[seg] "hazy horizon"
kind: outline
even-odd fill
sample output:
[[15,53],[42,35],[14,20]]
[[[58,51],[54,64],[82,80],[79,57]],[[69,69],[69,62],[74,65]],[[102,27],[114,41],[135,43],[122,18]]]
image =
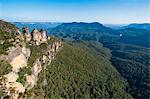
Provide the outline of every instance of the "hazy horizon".
[[[45,21],[41,22],[43,21],[39,22],[41,21],[37,22],[39,21],[34,22],[30,21],[31,22],[27,21],[29,22],[25,21],[27,22],[19,21],[12,21],[12,23],[18,22],[19,23],[32,23],[30,24],[35,23],[72,23],[77,21],[67,22],[54,22],[56,21],[52,22],[50,21],[44,22]],[[148,23],[141,23],[143,22],[139,23],[107,23],[97,22],[104,25],[117,25],[115,26],[119,25],[118,26],[122,25],[123,27],[123,25],[136,24],[150,24],[150,23],[146,22]],[[85,22],[81,21],[76,23],[94,23],[94,21],[92,22]],[[5,19],[4,21],[6,21]],[[11,22],[11,21],[10,20],[10,22]]]
[[98,22],[104,24],[120,24],[141,23],[150,23],[149,16],[150,18],[150,13],[149,15],[150,9],[150,4],[149,0],[1,0],[0,3],[0,19],[2,19],[11,22],[62,22],[60,23],[69,22],[86,22],[90,23],[91,22]]

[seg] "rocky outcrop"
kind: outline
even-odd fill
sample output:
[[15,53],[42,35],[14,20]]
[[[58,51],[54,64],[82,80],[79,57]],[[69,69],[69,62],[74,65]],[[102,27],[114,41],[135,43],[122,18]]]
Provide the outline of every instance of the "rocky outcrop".
[[23,33],[21,32],[20,31],[17,27],[16,32],[18,33],[17,38],[21,39],[19,40],[24,40]]
[[32,32],[33,37],[33,41],[36,45],[40,45],[41,39],[42,37],[40,32],[36,29],[35,28]]
[[13,68],[12,71],[19,72],[19,69],[27,66],[27,61],[26,57],[22,54],[18,55],[20,56],[15,57],[13,61],[10,63]]
[[9,48],[9,52],[7,60],[11,65],[13,69],[12,70],[16,72],[18,72],[20,68],[26,67],[27,65],[27,61],[30,55],[30,49],[27,49],[24,45],[22,48],[18,45],[17,44],[14,48],[14,46]]
[[[36,28],[33,32],[33,37],[30,37],[33,39],[30,39],[29,29],[25,28],[25,38],[19,30],[17,30],[19,36],[17,38],[14,43],[14,46],[9,47],[8,54],[9,55],[0,55],[0,60],[5,60],[9,62],[12,67],[12,71],[9,73],[0,78],[1,79],[3,78],[2,82],[1,80],[0,88],[2,88],[5,93],[13,99],[18,99],[19,96],[20,98],[20,93],[23,94],[25,93],[25,90],[29,90],[33,88],[37,83],[38,79],[38,75],[41,71],[42,69],[46,69],[46,66],[51,63],[55,56],[62,46],[62,45],[61,41],[54,41],[53,43],[49,43],[49,45],[47,41],[46,31],[42,30],[39,33],[37,29]],[[42,43],[46,43],[47,47],[46,51],[45,49],[45,54],[41,56],[36,58],[36,59],[32,65],[31,70],[31,74],[24,74],[23,77],[25,77],[25,84],[21,84],[23,83],[17,81],[18,78],[19,80],[19,73],[22,68],[29,68],[28,63],[30,55],[33,52],[30,50],[30,46],[29,48],[26,47],[27,42],[28,43],[32,44],[29,46],[38,45],[39,45]],[[47,82],[45,81],[44,81],[45,83]],[[48,40],[50,40],[49,38]]]
[[29,28],[25,27],[24,29],[23,27],[23,32],[25,35],[26,42],[30,42],[32,38],[30,32],[29,33]]
[[18,77],[19,77],[18,73],[20,69],[25,67],[27,66],[27,62],[30,55],[30,49],[25,47],[26,46],[21,47],[18,45],[10,47],[8,53],[9,51],[8,55],[1,55],[0,54],[1,60],[5,60],[9,62],[12,67],[12,71],[9,73],[3,76],[4,80],[1,81],[0,89],[1,87],[7,95],[10,96],[11,96],[12,99],[17,99],[17,98],[19,95],[19,93],[23,93],[25,92],[25,88],[21,83],[17,82]]
[[24,43],[22,46],[22,52],[26,58],[27,60],[30,56],[31,52],[29,48],[26,48],[26,44]]
[[43,55],[43,56],[37,59],[36,60],[33,64],[32,70],[32,74],[31,75],[27,75],[26,78],[27,81],[26,86],[28,90],[32,89],[36,84],[38,80],[38,75],[41,71],[41,70],[46,68],[46,65],[49,65],[54,58],[57,53],[62,46],[61,41],[56,41],[58,42],[55,42],[51,45],[48,46],[47,51],[47,55]]
[[30,87],[26,88],[29,90],[33,88],[36,83],[38,79],[38,75],[42,69],[42,63],[38,58],[33,65],[32,70],[32,74],[31,75],[27,75],[26,77],[27,85],[25,85]]
[[[32,29],[34,30],[30,33],[29,28],[25,27],[23,28],[23,34],[18,28],[17,30],[16,28],[16,30],[18,34],[18,36],[16,38],[23,40],[25,39],[25,41],[36,45],[40,45],[41,43],[45,43],[47,40],[47,35],[45,30],[43,29],[41,29],[39,33],[38,29],[34,28],[36,29]],[[24,33],[25,37],[23,37],[23,35]]]
[[[3,86],[5,89],[4,89],[6,93],[7,91],[7,95],[12,97],[12,99],[17,99],[19,95],[18,93],[24,93],[25,91],[25,87],[20,83],[15,81],[18,79],[18,76],[19,78],[18,74],[14,73],[15,72],[11,72],[8,74],[3,76],[6,78],[4,82],[3,81],[3,85],[5,85],[5,87]],[[12,91],[14,92],[11,92]]]
[[46,32],[44,29],[41,29],[40,33],[41,31],[41,38],[42,36],[41,40],[42,42],[46,42],[47,41],[47,37]]

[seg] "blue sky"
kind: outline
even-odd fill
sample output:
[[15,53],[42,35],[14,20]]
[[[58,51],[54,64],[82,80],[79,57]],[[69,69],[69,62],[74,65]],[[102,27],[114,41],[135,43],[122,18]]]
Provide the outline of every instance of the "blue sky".
[[75,22],[73,21],[82,22],[98,22],[108,24],[116,24],[137,23],[150,23],[150,1],[148,0],[0,0],[0,19],[3,19],[7,21],[18,21],[33,22],[37,21],[44,22],[50,21],[48,22]]

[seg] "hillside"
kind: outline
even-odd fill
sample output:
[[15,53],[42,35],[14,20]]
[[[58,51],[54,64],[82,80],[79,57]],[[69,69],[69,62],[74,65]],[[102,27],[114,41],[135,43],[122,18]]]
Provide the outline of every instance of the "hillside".
[[36,84],[38,80],[38,75],[44,67],[44,65],[50,64],[61,47],[62,47],[61,42],[62,41],[57,38],[51,37],[47,37],[45,29],[39,32],[37,29],[34,29],[31,35],[28,28],[24,28],[24,32],[23,33],[14,25],[4,21],[0,20],[0,69],[1,67],[0,74],[0,97],[3,98],[14,99],[23,98],[25,94],[25,92],[33,88]]
[[127,29],[122,29],[118,30],[118,32],[123,34],[122,39],[121,37],[121,42],[125,43],[130,44],[136,45],[149,48],[150,47],[149,43],[150,43],[149,39],[150,37],[150,30],[139,29],[133,28],[125,28]]
[[130,28],[139,29],[150,30],[150,23],[133,23],[129,24],[105,24],[105,26],[109,27],[116,30],[125,29]]
[[[98,42],[104,43],[103,44],[104,46],[110,49],[112,54],[111,59],[110,59],[114,67],[118,70],[122,77],[124,77],[128,82],[130,86],[131,90],[129,91],[131,95],[135,98],[144,98],[148,99],[149,92],[149,79],[148,75],[149,69],[148,70],[149,62],[149,41],[150,35],[148,30],[131,28],[127,28],[127,29],[116,30],[119,35],[121,32],[122,36],[118,38],[114,37],[116,36],[108,35],[104,35],[100,32],[96,33],[99,35],[103,35],[99,38]],[[78,25],[72,26],[72,24],[69,26],[66,25],[66,28],[64,25],[63,28],[66,29],[62,32],[58,25],[56,30],[59,30],[60,30],[60,32],[58,31],[57,34],[64,39],[71,41],[72,39],[78,41],[82,40],[87,41],[96,41],[97,43],[97,39],[92,39],[90,38],[97,37],[98,37],[94,31],[96,31],[92,29],[87,33],[80,32],[80,35],[75,35],[79,33],[77,30],[76,26],[80,27],[81,30],[86,30],[87,26],[86,28],[78,23],[75,23]],[[58,33],[60,33],[61,33],[65,35],[66,31],[68,31],[68,35],[66,36],[64,36]],[[91,44],[86,46],[91,46],[89,47],[94,48],[96,47]],[[76,36],[81,39],[78,39],[74,38]],[[101,50],[100,52],[99,49],[97,54],[101,53]],[[85,37],[86,33],[89,36]],[[86,23],[91,26],[92,28],[91,24]],[[84,39],[82,35],[82,34],[84,34]],[[74,36],[70,35],[73,34],[74,34]],[[74,33],[71,32],[74,31]],[[142,80],[140,79],[141,77],[142,79]]]
[[[60,98],[80,98],[84,99],[91,98],[101,98],[120,99],[124,98],[131,99],[132,97],[137,98],[143,98],[148,99],[149,91],[149,72],[148,68],[149,64],[149,48],[142,47],[131,44],[126,43],[122,43],[125,37],[135,37],[144,35],[150,33],[146,30],[129,28],[128,29],[116,30],[109,29],[98,23],[66,23],[58,26],[51,31],[53,35],[61,37],[63,41],[58,38],[50,36],[46,37],[46,32],[45,30],[38,31],[38,29],[34,29],[30,34],[29,28],[23,28],[23,33],[14,25],[4,21],[0,21],[0,63],[0,67],[3,67],[0,71],[0,96],[15,96],[23,98],[39,97],[40,99],[45,98],[53,98],[51,99]],[[122,31],[124,31],[123,38],[118,39],[118,34]],[[13,83],[13,87],[5,86],[5,84],[9,84],[9,82]],[[44,38],[36,38],[33,36],[40,37],[41,34],[45,36],[41,36]],[[10,92],[9,95],[5,92]],[[13,80],[10,78],[13,77]],[[6,80],[2,78],[6,78]]]
[[112,37],[116,38],[120,36],[119,35],[118,32],[109,28],[108,28],[97,22],[91,23],[87,23],[79,22],[81,23],[74,22],[72,23],[64,23],[60,25],[55,28],[54,28],[49,31],[47,31],[51,34],[60,36],[64,38],[68,38],[66,37],[72,38],[76,40],[80,39],[81,40],[90,40],[99,41],[99,40],[104,38],[106,35],[109,39],[111,37],[112,39]]
[[7,53],[5,52],[9,49],[7,48],[12,45],[11,40],[15,38],[15,34],[17,34],[15,32],[17,28],[15,27],[16,26],[7,22],[5,22],[0,20],[0,54],[4,53],[2,54]]
[[137,36],[148,35],[150,31],[142,29],[131,28],[127,28],[125,29],[121,29],[117,31],[120,32],[121,34],[121,32],[126,36]]
[[136,23],[132,23],[134,24],[130,24],[126,26],[122,27],[123,28],[130,28],[141,29],[150,30],[150,23],[141,23],[143,24]]
[[[40,37],[35,41],[34,35],[40,35],[40,33],[45,33],[44,31],[38,32],[37,28],[33,30],[31,40],[29,37],[30,33],[28,28],[24,28],[25,34],[21,33],[15,26],[7,22],[0,21],[1,29],[0,33],[1,37],[0,65],[3,68],[0,72],[0,96],[5,98],[7,97],[15,99],[19,97],[22,98],[32,97],[47,98],[91,98],[133,98],[125,91],[128,87],[128,83],[123,79],[117,71],[111,64],[109,60],[111,55],[108,49],[102,47],[102,44],[95,42],[86,42],[82,41],[76,42],[66,42],[68,41],[63,42],[63,47],[60,46],[60,42],[58,38],[48,37],[48,39],[43,38],[39,41]],[[97,52],[100,51],[100,53]]]
[[[106,27],[101,24],[96,22],[92,23],[80,23],[75,22],[71,23],[64,23],[54,28],[49,30],[48,33],[57,36],[64,38],[70,38],[76,40],[81,40],[90,41],[88,40],[94,41],[98,41],[102,43],[111,42],[122,42],[127,44],[131,44],[146,47],[150,47],[149,45],[150,31],[148,30],[132,28],[121,29],[119,30],[114,30],[110,28]],[[120,37],[120,34],[124,35]]]
[[[94,47],[95,43],[89,42],[72,43],[64,42],[63,45],[63,49],[56,56],[55,60],[48,67],[47,65],[47,69],[40,74],[40,80],[38,81],[38,85],[32,90],[29,92],[31,93],[33,92],[40,96],[46,95],[46,98],[61,98],[59,97],[66,98],[76,98],[80,99],[80,98],[84,99],[103,98],[111,98],[109,99],[118,98],[129,98],[131,99],[131,96],[125,91],[127,87],[127,85],[126,81],[122,79],[120,75],[116,70],[111,64],[108,58],[110,54],[108,49],[107,49],[102,53],[97,54],[96,48],[92,50],[91,47],[84,46],[87,45],[92,45],[89,43],[92,43]],[[103,47],[99,44],[96,44],[100,46],[98,47],[97,45],[97,50],[102,51]],[[45,79],[47,80],[46,85],[43,85],[43,81],[45,81]]]
[[149,74],[149,68],[150,62],[149,64],[150,56],[150,50],[146,48],[142,47],[136,46],[120,43],[108,43],[104,45],[112,50],[112,57],[111,59],[112,63],[120,73],[122,76],[122,77],[126,78],[130,86],[131,90],[130,89],[130,93],[134,98],[141,99],[148,99],[149,97],[149,83],[150,79]]

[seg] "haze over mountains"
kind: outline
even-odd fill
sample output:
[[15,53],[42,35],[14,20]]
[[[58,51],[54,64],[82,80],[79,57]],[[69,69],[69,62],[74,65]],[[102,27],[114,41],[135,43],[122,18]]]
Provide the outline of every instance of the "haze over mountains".
[[53,28],[61,24],[62,23],[56,22],[11,22],[14,24],[18,27],[21,28],[26,27],[30,27],[30,30],[33,30],[35,28],[39,29],[44,28],[44,29]]
[[[14,80],[10,80],[0,79],[0,97],[6,97],[10,98],[12,97],[33,98],[37,98],[37,97],[41,99],[46,98],[46,99],[51,98],[53,99],[58,98],[85,98],[83,99],[92,98],[90,99],[97,98],[132,98],[127,89],[129,86],[127,82],[111,64],[110,60],[111,56],[109,49],[103,47],[100,42],[88,41],[74,41],[72,42],[68,41],[64,41],[60,44],[60,39],[55,37],[49,36],[47,40],[43,43],[37,38],[36,41],[39,40],[40,45],[35,42],[35,39],[27,40],[28,36],[20,31],[21,32],[17,33],[18,30],[16,26],[4,21],[0,21],[0,41],[3,43],[0,43],[0,65],[1,69],[0,73],[2,78],[6,75],[8,79],[8,76],[14,74],[16,75]],[[18,72],[14,72],[14,68],[12,71],[12,67],[17,66],[19,67],[22,63],[26,64],[24,68],[18,68]],[[31,34],[35,34],[33,38],[36,37],[40,38],[38,30],[34,30]],[[13,62],[17,59],[19,60],[13,65],[7,60],[7,56],[11,58]],[[16,87],[10,87],[9,81]],[[18,58],[18,54],[25,58]],[[24,56],[24,55],[28,54],[29,58]],[[16,52],[20,49],[20,53]],[[31,33],[28,30],[27,33]],[[9,75],[7,76],[7,72]]]
[[[141,45],[139,46],[149,47],[149,40],[150,34],[149,36],[150,31],[145,29],[129,28],[128,27],[123,29],[116,30],[106,27],[105,26],[101,24],[96,22],[94,23],[79,23],[73,22],[75,23],[64,23],[52,29],[48,29],[48,33],[56,35],[59,35],[63,37],[64,38],[71,37],[75,39],[92,40],[106,42],[111,42],[116,41],[123,42],[128,44]],[[120,34],[122,34],[121,38],[120,35]],[[144,26],[148,26],[146,25],[144,24]]]
[[141,29],[150,30],[150,23],[144,23],[142,24],[134,23],[132,24],[128,24],[130,25],[123,27],[126,28],[132,28]]
[[[103,24],[104,26],[114,29],[119,29],[132,28],[141,29],[150,30],[150,23],[132,23],[130,24]],[[47,29],[49,27],[55,27],[63,23],[64,22],[13,22],[12,23],[17,25],[15,26],[29,26],[33,27],[31,26],[36,27],[34,26],[38,25],[42,27]],[[87,23],[85,22],[80,22],[83,23]],[[76,23],[78,22],[73,22]]]
[[[92,23],[87,23],[79,22],[81,23],[74,22],[72,23],[64,23],[52,29],[48,30],[48,32],[65,40],[70,41],[76,41],[80,43],[80,41],[85,41],[85,42],[89,41],[102,43],[104,47],[110,48],[112,56],[110,60],[115,68],[117,69],[122,76],[123,77],[127,80],[130,86],[129,90],[128,90],[131,95],[135,98],[143,98],[148,99],[149,89],[149,82],[148,71],[149,73],[148,66],[150,65],[149,61],[150,57],[149,53],[150,41],[149,42],[150,35],[150,31],[142,28],[144,27],[148,27],[149,23],[145,25],[140,29],[135,26],[131,28],[131,27],[126,26],[126,27],[122,29],[116,30],[106,27],[105,26],[101,24],[96,22]],[[100,51],[97,47],[99,45],[95,45],[90,43],[88,46],[93,49],[97,51],[98,53],[103,52],[104,51]]]
[[149,21],[150,13],[150,0],[0,0],[0,75],[0,98],[3,99],[149,99],[150,97],[150,19]]
[[130,24],[105,24],[106,27],[110,27],[110,28],[118,30],[119,29],[131,28],[142,29],[150,30],[150,23],[132,23]]
[[[31,29],[35,28],[39,29],[41,27],[46,29],[48,35],[52,36],[49,43],[54,42],[59,38],[62,39],[63,45],[62,49],[60,50],[51,64],[46,64],[46,70],[43,68],[40,74],[39,72],[37,85],[31,90],[27,91],[24,93],[27,97],[33,94],[38,97],[55,98],[85,98],[83,99],[92,98],[111,98],[109,99],[117,98],[121,98],[133,99],[131,98],[140,99],[149,99],[149,78],[150,52],[149,40],[150,36],[150,30],[146,29],[142,29],[149,26],[149,24],[144,24],[144,26],[140,28],[132,25],[132,28],[127,26],[117,30],[107,27],[97,22],[89,23],[80,22],[64,23],[30,23],[24,23],[20,22],[14,23],[16,26],[12,25],[9,23],[1,21],[1,26],[0,33],[1,37],[0,40],[5,41],[4,44],[0,44],[0,53],[6,53],[8,48],[12,46],[11,35],[13,34],[15,42],[17,39],[15,38],[16,32],[12,29],[19,27],[21,31],[23,27],[27,27]],[[36,60],[36,58],[41,56],[47,50],[45,45],[33,46],[27,43],[28,47],[31,49],[32,53],[28,61]],[[21,82],[25,80],[23,75],[19,77]],[[8,71],[9,68],[4,68],[0,73],[3,74],[3,71]],[[30,70],[24,69],[23,74],[24,74]],[[1,62],[0,66],[2,66],[3,61]],[[53,39],[53,35],[57,39]],[[8,65],[5,63],[6,66],[10,66]],[[4,30],[9,30],[8,32]],[[19,73],[19,75],[23,72]],[[11,32],[12,34],[8,33]]]

